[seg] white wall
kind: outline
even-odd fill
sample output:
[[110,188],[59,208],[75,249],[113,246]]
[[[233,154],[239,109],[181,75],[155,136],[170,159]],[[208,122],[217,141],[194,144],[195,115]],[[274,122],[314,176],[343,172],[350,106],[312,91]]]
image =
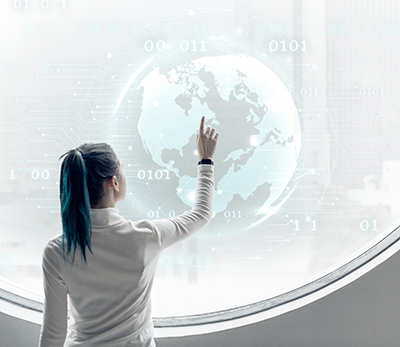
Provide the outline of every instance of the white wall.
[[[397,325],[400,320],[400,302],[399,298],[400,278],[400,255],[398,251],[386,261],[352,283],[323,298],[303,307],[274,318],[250,325],[221,332],[203,335],[175,338],[157,339],[157,347],[201,347],[205,346],[232,347],[262,347],[266,346],[281,347],[374,347],[378,346],[391,347],[399,347],[400,335],[400,330]],[[0,313],[0,347],[28,347],[37,345],[40,326]]]

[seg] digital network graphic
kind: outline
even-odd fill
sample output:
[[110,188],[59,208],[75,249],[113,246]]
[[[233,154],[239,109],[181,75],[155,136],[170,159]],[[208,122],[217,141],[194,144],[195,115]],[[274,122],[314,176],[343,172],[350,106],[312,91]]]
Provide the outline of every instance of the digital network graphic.
[[[111,145],[123,163],[127,179],[127,198],[116,206],[125,218],[133,220],[171,218],[191,209],[194,200],[197,172],[196,136],[201,117],[220,134],[215,161],[214,217],[204,229],[185,241],[164,251],[160,259],[154,291],[155,315],[182,315],[220,310],[255,302],[292,288],[332,266],[384,231],[398,211],[398,205],[388,197],[387,190],[396,191],[394,175],[400,168],[393,153],[376,147],[391,144],[395,138],[388,116],[364,116],[355,105],[360,100],[383,98],[391,81],[381,78],[383,84],[368,82],[372,73],[362,69],[347,69],[317,65],[315,55],[328,47],[317,47],[313,36],[302,36],[295,30],[286,30],[257,16],[228,9],[207,9],[201,8],[168,14],[132,31],[128,38],[107,43],[108,53],[91,64],[47,61],[46,55],[42,57],[44,70],[35,72],[35,84],[59,89],[64,101],[30,99],[23,95],[13,94],[14,119],[1,120],[0,129],[8,141],[21,141],[25,154],[0,152],[9,184],[1,189],[6,204],[1,205],[1,224],[13,230],[2,242],[3,265],[0,277],[33,292],[41,294],[40,261],[44,241],[61,233],[58,198],[59,155],[86,142],[105,142]],[[193,294],[185,307],[174,304],[182,299],[176,287]],[[27,265],[36,269],[37,277],[26,279]],[[337,82],[333,76],[357,76],[349,82]],[[170,306],[162,300],[165,287],[171,292]],[[97,26],[84,24],[83,32],[94,33]],[[366,129],[386,129],[364,137]],[[210,308],[203,302],[210,297],[215,299]],[[14,218],[22,212],[26,217],[25,221]],[[338,88],[345,89],[347,94],[339,97]],[[348,164],[356,161],[360,164],[356,170]],[[34,233],[30,232],[32,225],[40,225]],[[25,250],[27,243],[37,245]],[[336,35],[337,27],[329,29]]]
[[[200,253],[218,253],[226,264],[244,261],[248,256],[240,252],[224,256],[249,242],[263,241],[264,247],[250,258],[273,250],[278,245],[264,246],[269,233],[269,218],[275,225],[279,219],[283,228],[294,235],[293,217],[298,228],[301,214],[311,215],[316,206],[315,202],[302,204],[299,210],[283,207],[290,198],[295,188],[301,189],[302,184],[310,184],[310,177],[327,168],[318,167],[307,155],[307,128],[301,112],[322,112],[327,107],[323,105],[324,86],[295,88],[289,77],[297,72],[291,64],[283,64],[273,52],[286,46],[291,54],[306,57],[306,43],[294,41],[269,24],[256,18],[243,18],[243,23],[226,32],[216,32],[197,23],[199,17],[213,15],[209,10],[198,13],[194,11],[147,25],[145,36],[152,38],[143,42],[142,54],[132,66],[123,70],[122,74],[130,76],[119,97],[111,120],[113,145],[128,163],[132,173],[129,180],[130,195],[135,215],[144,218],[169,218],[190,209],[194,198],[197,158],[195,142],[200,117],[205,116],[206,124],[217,128],[222,139],[215,157],[216,166],[214,218],[203,233],[196,236]],[[256,46],[241,34],[255,28],[261,33],[260,41],[270,34],[268,47]],[[126,59],[130,54],[128,47],[137,39],[135,35],[109,55],[110,60]],[[305,94],[314,99],[314,109],[299,109],[296,103]],[[186,39],[178,41],[163,39],[163,33],[177,31]],[[317,76],[318,70],[309,59],[310,70]],[[231,12],[219,13],[219,17],[232,16]],[[103,102],[110,102],[105,92]]]

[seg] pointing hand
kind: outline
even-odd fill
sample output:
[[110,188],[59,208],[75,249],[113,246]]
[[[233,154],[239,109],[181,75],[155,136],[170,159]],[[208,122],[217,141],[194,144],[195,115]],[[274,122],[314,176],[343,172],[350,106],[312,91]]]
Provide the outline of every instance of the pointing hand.
[[199,160],[206,159],[212,159],[214,155],[219,135],[215,130],[215,129],[208,126],[204,132],[205,117],[202,117],[200,124],[199,134],[197,135],[197,139],[196,141],[197,145],[197,149],[199,157]]

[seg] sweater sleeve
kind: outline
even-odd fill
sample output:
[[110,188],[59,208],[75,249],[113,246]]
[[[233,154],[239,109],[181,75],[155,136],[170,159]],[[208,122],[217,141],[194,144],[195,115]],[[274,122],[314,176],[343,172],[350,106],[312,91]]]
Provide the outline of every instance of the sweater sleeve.
[[155,220],[151,221],[145,221],[150,223],[157,236],[158,242],[162,250],[190,236],[202,228],[212,219],[213,215],[214,189],[214,165],[198,165],[197,168],[198,172],[194,203],[191,210],[180,215],[172,218]]
[[54,347],[63,346],[65,341],[67,330],[67,321],[68,317],[67,306],[67,289],[65,284],[60,276],[59,263],[57,256],[52,250],[51,241],[49,241],[43,252],[42,264],[43,274],[43,281],[45,298],[44,302],[43,321],[40,332],[39,341],[39,347]]

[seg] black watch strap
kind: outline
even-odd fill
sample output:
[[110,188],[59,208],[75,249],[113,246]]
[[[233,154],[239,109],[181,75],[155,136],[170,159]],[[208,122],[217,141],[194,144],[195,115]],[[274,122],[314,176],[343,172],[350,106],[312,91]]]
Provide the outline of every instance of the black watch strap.
[[198,164],[199,165],[203,164],[214,165],[214,162],[210,159],[203,159],[199,161]]

